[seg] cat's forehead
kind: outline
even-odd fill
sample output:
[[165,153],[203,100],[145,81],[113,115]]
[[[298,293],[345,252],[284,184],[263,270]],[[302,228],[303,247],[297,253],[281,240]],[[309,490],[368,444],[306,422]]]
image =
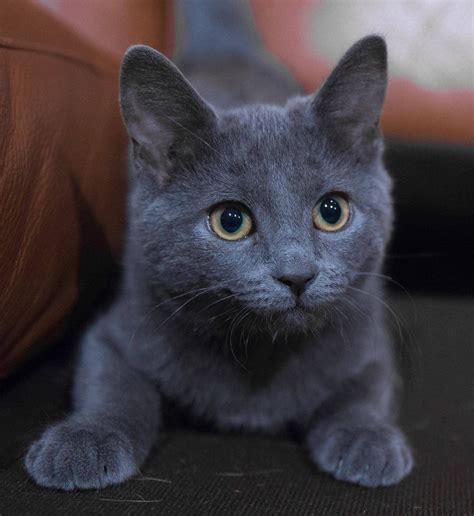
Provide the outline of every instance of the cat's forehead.
[[267,147],[280,147],[284,141],[291,138],[290,126],[292,126],[288,112],[284,108],[277,106],[258,105],[227,112],[221,115],[219,119],[219,138],[223,145],[227,145],[227,150],[232,151],[238,151],[251,148],[264,150],[263,146]]
[[285,170],[289,172],[295,167],[306,164],[315,165],[318,160],[318,154],[311,150],[310,135],[303,121],[303,117],[288,110],[284,107],[276,106],[259,105],[228,112],[221,116],[219,123],[219,148],[229,162],[243,165],[234,172],[244,174],[256,168],[261,169],[261,173],[270,173],[276,166],[281,172]]
[[343,185],[347,181],[354,181],[350,172],[352,161],[350,156],[332,151],[325,140],[323,131],[314,131],[314,125],[310,124],[302,102],[287,107],[259,105],[226,113],[220,119],[219,125],[218,148],[220,156],[223,160],[223,170],[230,172],[235,178],[239,178],[251,187],[256,182],[261,186],[266,183],[272,183],[279,180],[288,182],[294,187],[300,186],[304,188],[307,181],[325,186],[325,183],[335,183],[331,186]]

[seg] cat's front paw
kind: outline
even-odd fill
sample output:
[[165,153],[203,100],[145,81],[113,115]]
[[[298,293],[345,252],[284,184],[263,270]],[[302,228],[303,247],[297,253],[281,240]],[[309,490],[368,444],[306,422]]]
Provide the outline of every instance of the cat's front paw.
[[308,434],[307,441],[312,459],[323,471],[332,474],[335,478],[369,487],[384,486],[395,484],[402,480],[411,471],[413,464],[412,453],[401,431],[394,427],[387,425],[375,424],[365,427],[352,427],[348,424],[343,425],[339,423],[326,427],[323,431],[316,429]]
[[65,490],[80,489],[95,489],[122,482],[134,475],[138,469],[134,456],[132,445],[126,436],[112,429],[91,425],[87,425],[70,422],[61,422],[50,427],[46,430],[39,440],[33,443],[28,451],[24,461],[27,470],[33,479],[41,486]]

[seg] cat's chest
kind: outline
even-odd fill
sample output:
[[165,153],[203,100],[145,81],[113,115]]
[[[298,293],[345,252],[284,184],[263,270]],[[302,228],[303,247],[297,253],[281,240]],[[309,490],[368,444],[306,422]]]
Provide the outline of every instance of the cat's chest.
[[331,369],[330,365],[333,360],[326,360],[325,367],[322,367],[322,352],[310,347],[290,353],[286,353],[282,356],[267,350],[247,351],[247,357],[234,353],[231,359],[225,358],[218,359],[211,354],[200,352],[198,348],[186,347],[174,356],[168,358],[165,366],[161,368],[158,378],[159,387],[166,396],[191,411],[194,415],[208,419],[223,427],[236,428],[246,428],[251,430],[268,429],[277,429],[293,421],[301,421],[311,417],[315,409],[328,395],[338,381],[337,375]]

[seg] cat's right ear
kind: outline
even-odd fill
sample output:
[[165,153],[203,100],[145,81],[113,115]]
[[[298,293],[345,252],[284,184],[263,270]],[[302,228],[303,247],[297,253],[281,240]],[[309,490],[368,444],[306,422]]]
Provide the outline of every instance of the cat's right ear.
[[374,153],[379,153],[382,147],[379,123],[387,86],[387,50],[385,42],[380,36],[372,35],[364,38],[355,43],[345,54],[320,89],[314,96],[312,102],[312,114],[323,126],[327,135],[342,149],[352,148],[353,152],[360,154],[361,158],[371,158]]
[[122,64],[120,80],[120,102],[123,118],[128,132],[133,144],[135,168],[153,173],[162,184],[169,179],[176,159],[182,156],[196,153],[203,146],[208,135],[216,123],[216,116],[213,110],[200,96],[174,64],[161,54],[150,47],[140,45],[131,47],[126,53]]

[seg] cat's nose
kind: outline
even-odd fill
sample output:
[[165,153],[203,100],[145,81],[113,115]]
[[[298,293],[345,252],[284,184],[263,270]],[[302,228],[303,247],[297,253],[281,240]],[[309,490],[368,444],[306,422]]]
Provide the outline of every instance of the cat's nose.
[[314,271],[305,271],[307,272],[295,273],[287,273],[276,278],[280,282],[288,286],[295,296],[297,297],[301,296],[306,289],[314,278],[315,278],[316,274]]

